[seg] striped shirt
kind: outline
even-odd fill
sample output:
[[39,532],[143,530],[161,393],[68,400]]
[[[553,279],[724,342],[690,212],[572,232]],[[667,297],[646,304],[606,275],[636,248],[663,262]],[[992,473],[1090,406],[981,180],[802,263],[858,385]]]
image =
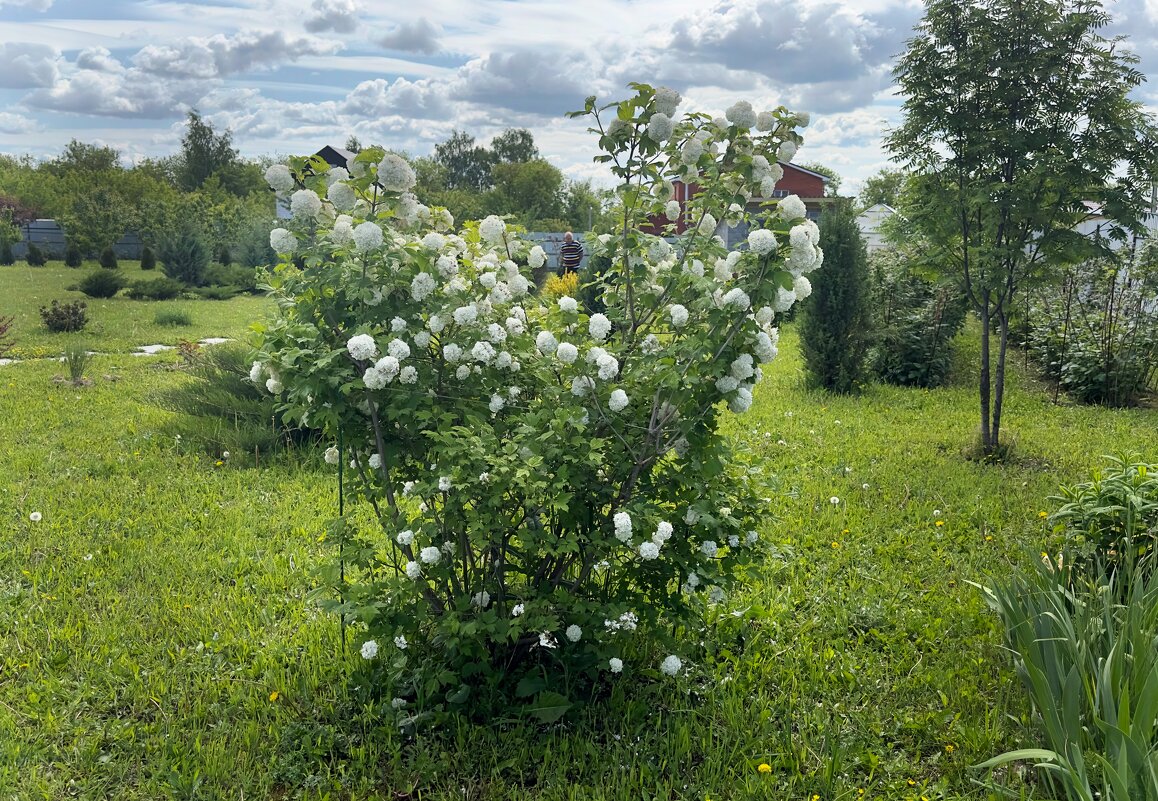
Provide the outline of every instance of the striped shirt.
[[563,243],[560,248],[560,262],[563,272],[574,272],[578,270],[583,256],[583,247],[578,241],[572,240],[573,241]]

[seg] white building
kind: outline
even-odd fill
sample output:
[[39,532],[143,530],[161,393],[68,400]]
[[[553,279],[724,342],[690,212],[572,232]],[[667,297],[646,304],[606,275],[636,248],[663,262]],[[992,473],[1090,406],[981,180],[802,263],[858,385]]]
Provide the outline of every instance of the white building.
[[884,249],[887,245],[881,232],[881,225],[888,219],[895,215],[896,211],[891,207],[885,204],[878,203],[870,207],[857,216],[856,220],[860,228],[867,250],[870,254],[879,250]]

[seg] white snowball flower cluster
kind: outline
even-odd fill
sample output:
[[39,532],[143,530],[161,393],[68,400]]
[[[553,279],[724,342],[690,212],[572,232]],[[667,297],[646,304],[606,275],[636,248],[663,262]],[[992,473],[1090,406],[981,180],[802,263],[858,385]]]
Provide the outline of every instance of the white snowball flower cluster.
[[288,192],[294,189],[295,185],[295,181],[288,167],[283,164],[276,164],[271,166],[266,170],[264,175],[265,179],[271,188],[277,192],[281,193]]
[[769,111],[764,111],[757,115],[756,127],[758,131],[764,132],[771,131],[775,126],[776,122],[775,115]]
[[677,655],[669,655],[661,662],[660,669],[666,675],[671,676],[675,676],[679,673],[683,666],[682,661]]
[[420,564],[415,561],[408,561],[405,567],[405,571],[408,578],[412,580],[416,580],[421,577],[422,573]]
[[327,464],[334,465],[338,464],[340,456],[338,448],[335,446],[328,447],[324,453],[324,459]]
[[360,224],[354,228],[352,236],[355,247],[358,251],[364,253],[375,249],[381,246],[384,238],[382,229],[375,223],[367,221]]
[[616,538],[625,543],[630,542],[632,535],[632,522],[628,512],[617,512],[613,518],[615,534]]
[[431,565],[437,564],[441,558],[441,552],[436,546],[428,546],[421,549],[420,554],[420,558],[423,563]]
[[541,246],[535,245],[530,250],[528,254],[528,265],[532,270],[536,270],[543,266],[546,262],[547,258],[545,251]]
[[572,624],[566,629],[565,634],[568,640],[574,643],[579,641],[582,637],[583,633],[581,627],[575,624]]
[[669,309],[672,326],[675,328],[682,328],[688,321],[689,317],[689,313],[686,307],[680,304],[673,304]]
[[501,218],[491,214],[479,223],[479,233],[483,240],[491,244],[497,244],[503,240],[506,229],[506,224]]
[[314,190],[303,189],[295,192],[291,197],[290,207],[293,218],[301,220],[314,220],[322,208],[322,201]]
[[374,659],[377,655],[380,648],[375,640],[368,640],[361,646],[361,655],[363,659],[368,660]]
[[491,601],[491,596],[485,589],[471,596],[471,605],[475,607],[484,609],[488,607]]
[[773,231],[766,229],[757,229],[749,233],[748,241],[749,249],[756,254],[761,256],[769,254],[773,252],[777,249],[777,243],[775,235]]
[[674,130],[674,125],[672,120],[668,115],[661,113],[654,113],[650,119],[647,129],[647,135],[653,140],[661,143],[670,138]]
[[357,197],[354,189],[347,184],[339,182],[332,185],[327,192],[327,197],[335,208],[341,211],[345,211],[353,209],[357,203]]
[[610,380],[616,377],[619,371],[619,362],[615,357],[606,353],[599,355],[596,361],[598,368],[598,375],[601,380]]
[[611,331],[612,326],[610,320],[603,313],[594,313],[589,320],[589,335],[598,342],[605,341]]
[[812,294],[812,287],[811,283],[807,277],[801,275],[794,278],[793,285],[793,291],[798,301],[804,300]]
[[576,313],[578,309],[578,305],[577,300],[569,296],[563,296],[559,298],[558,303],[560,310],[566,313]]
[[400,532],[396,536],[396,542],[402,546],[409,546],[413,544],[414,540],[414,532],[411,530],[405,530]]
[[680,216],[682,210],[679,202],[675,200],[671,200],[666,203],[665,208],[665,215],[669,221],[676,221]]
[[611,394],[608,405],[612,412],[620,412],[629,405],[629,399],[625,391],[621,389],[616,389]]
[[278,227],[271,230],[270,235],[270,245],[273,250],[278,253],[292,253],[297,245],[297,240],[295,235],[287,229]]
[[622,672],[624,665],[622,659],[613,657],[609,659],[608,663],[610,672],[618,674]]
[[536,336],[536,347],[543,355],[548,356],[553,355],[556,351],[559,343],[551,331],[543,330]]
[[432,251],[437,252],[441,251],[446,245],[446,238],[437,232],[429,232],[421,239],[421,245],[425,248]]
[[758,117],[750,102],[746,101],[739,101],[726,110],[725,116],[727,120],[737,127],[746,128],[752,128],[756,126],[758,121]]
[[777,205],[780,216],[787,221],[802,219],[806,217],[806,207],[802,200],[796,195],[792,194],[785,197],[780,200]]
[[373,367],[367,369],[363,375],[363,381],[367,388],[374,390],[382,389],[398,377],[400,366],[399,359],[393,356],[387,355],[378,360]]
[[373,337],[368,334],[360,334],[349,339],[347,343],[347,350],[354,359],[361,360],[368,360],[375,359],[378,353],[376,343]]
[[402,158],[394,154],[386,154],[378,166],[377,173],[378,184],[388,191],[395,192],[405,192],[414,187],[416,183],[416,174],[409,164]]
[[654,98],[654,103],[656,111],[672,118],[682,99],[680,95],[676,90],[666,87],[656,87]]
[[779,147],[777,154],[778,159],[783,162],[791,162],[797,151],[797,145],[791,141],[784,141]]
[[568,342],[563,342],[558,345],[556,352],[557,357],[562,363],[569,364],[575,362],[578,357],[578,349],[572,344]]
[[650,561],[658,558],[660,551],[660,547],[652,541],[646,541],[641,543],[638,549],[641,558],[646,561]]
[[401,650],[404,650],[408,648],[408,641],[404,635],[399,635],[394,638],[394,643],[397,648]]
[[429,273],[421,272],[414,277],[411,283],[411,293],[412,299],[416,302],[422,302],[435,290],[436,286],[434,278]]

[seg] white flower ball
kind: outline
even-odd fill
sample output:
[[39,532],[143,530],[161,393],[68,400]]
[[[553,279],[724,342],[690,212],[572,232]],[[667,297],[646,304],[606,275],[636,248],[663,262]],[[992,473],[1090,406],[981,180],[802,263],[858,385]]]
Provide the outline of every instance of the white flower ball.
[[556,351],[556,355],[559,360],[565,364],[570,364],[576,361],[578,357],[578,350],[572,343],[564,342],[559,344]]
[[680,95],[676,90],[666,87],[657,87],[655,91],[654,101],[655,110],[669,117],[673,116],[682,99]]
[[797,145],[791,141],[784,141],[779,147],[777,153],[778,160],[782,162],[791,162],[797,151]]
[[771,131],[775,126],[776,122],[775,115],[769,111],[759,112],[757,118],[756,127],[758,131],[764,132]]
[[378,653],[379,647],[375,640],[368,640],[361,646],[361,655],[363,659],[370,660],[376,657]]
[[441,234],[434,232],[430,232],[425,235],[421,241],[422,246],[429,250],[437,252],[442,250],[446,245],[446,239]]
[[393,192],[405,192],[416,185],[416,173],[404,159],[395,154],[386,154],[378,167],[377,174],[378,182],[385,190]]
[[603,313],[594,313],[589,320],[589,332],[593,339],[600,342],[604,341],[610,333],[612,326],[610,321]]
[[376,223],[370,222],[364,222],[353,228],[353,239],[355,247],[359,252],[367,252],[375,249],[381,246],[383,242],[383,234],[382,230]]
[[804,203],[797,195],[793,194],[781,199],[778,203],[778,210],[781,217],[786,221],[790,221],[805,218],[807,211]]
[[270,235],[270,245],[273,250],[278,253],[292,253],[297,245],[297,240],[295,235],[287,229],[278,227],[271,230]]
[[437,564],[441,558],[441,551],[436,546],[428,546],[421,549],[420,558],[423,563],[431,565]]
[[544,330],[539,333],[536,338],[536,348],[544,355],[553,355],[556,351],[558,347],[558,342],[551,332]]
[[656,113],[652,115],[647,128],[647,134],[653,141],[662,143],[671,137],[674,130],[674,125],[671,118],[667,115],[662,113]]
[[682,661],[677,655],[668,655],[662,662],[660,668],[665,675],[674,676],[678,674],[682,668]]
[[404,384],[416,384],[418,376],[417,368],[412,365],[409,365],[402,368],[399,374],[399,381]]
[[578,305],[577,300],[569,296],[564,296],[559,298],[558,303],[560,310],[566,313],[575,313],[578,309]]
[[624,666],[623,660],[614,657],[609,659],[608,666],[609,664],[609,670],[613,673],[621,673]]
[[365,334],[361,334],[350,338],[347,343],[347,350],[354,359],[361,360],[370,360],[377,358],[377,349],[375,341],[371,335]]
[[[434,278],[428,273],[420,272],[414,278],[411,283],[411,296],[416,302],[420,302],[426,299],[434,290],[436,286]],[[435,318],[431,317],[431,322],[433,325]],[[431,330],[437,333],[432,327]]]
[[658,558],[660,550],[658,545],[651,541],[646,541],[641,543],[638,549],[640,555],[643,560],[648,561]]
[[726,110],[725,116],[727,120],[738,127],[745,128],[752,128],[756,126],[758,121],[758,117],[751,104],[747,101],[739,101]]
[[676,328],[681,328],[687,323],[689,316],[688,310],[682,304],[673,304],[669,309],[669,313],[671,318],[672,326]]
[[303,189],[295,192],[291,197],[290,209],[294,218],[303,220],[315,218],[322,208],[322,201],[314,190]]
[[629,398],[623,389],[616,389],[611,394],[608,404],[609,408],[614,412],[622,411],[629,403]]
[[503,240],[506,229],[506,223],[500,218],[494,215],[490,215],[480,222],[479,227],[479,233],[483,240],[491,244],[497,244]]
[[803,300],[810,296],[812,292],[812,285],[807,277],[802,275],[795,278],[793,282],[793,289],[797,300]]
[[538,245],[534,245],[528,253],[528,265],[532,270],[540,268],[546,263],[547,257],[543,248]]
[[353,209],[357,202],[357,197],[354,189],[347,184],[343,183],[336,183],[329,188],[326,196],[335,208],[342,211]]
[[283,389],[282,383],[275,377],[271,377],[266,382],[266,390],[272,394],[280,394]]
[[570,642],[578,642],[582,636],[582,629],[578,625],[572,624],[565,630],[565,635]]
[[396,537],[396,542],[402,546],[408,546],[412,544],[414,540],[414,532],[411,530],[405,530],[398,533]]
[[416,580],[422,575],[420,563],[414,561],[408,561],[405,567],[405,571],[408,578],[412,580]]
[[329,446],[324,453],[324,459],[327,464],[334,465],[338,464],[339,458],[339,449],[335,446]]
[[632,522],[628,512],[617,512],[613,518],[616,538],[623,542],[627,542],[631,539],[632,531]]
[[682,211],[679,202],[675,200],[670,200],[665,206],[665,216],[671,221],[676,221],[679,217]]
[[288,167],[282,164],[276,164],[269,167],[265,172],[265,179],[271,188],[277,192],[288,192],[296,186],[295,181]]
[[748,244],[751,251],[762,256],[774,252],[777,248],[777,241],[773,231],[766,229],[759,229],[751,231],[748,237]]

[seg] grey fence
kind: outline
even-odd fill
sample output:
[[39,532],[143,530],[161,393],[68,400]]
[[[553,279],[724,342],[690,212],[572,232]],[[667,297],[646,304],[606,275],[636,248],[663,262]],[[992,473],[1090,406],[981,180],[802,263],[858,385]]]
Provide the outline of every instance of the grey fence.
[[[48,257],[54,259],[63,259],[67,245],[66,235],[56,221],[51,219],[38,219],[21,227],[22,238],[12,245],[14,255],[19,259],[25,258],[29,244],[34,244]],[[112,246],[118,258],[139,259],[143,244],[135,232],[127,232]]]

